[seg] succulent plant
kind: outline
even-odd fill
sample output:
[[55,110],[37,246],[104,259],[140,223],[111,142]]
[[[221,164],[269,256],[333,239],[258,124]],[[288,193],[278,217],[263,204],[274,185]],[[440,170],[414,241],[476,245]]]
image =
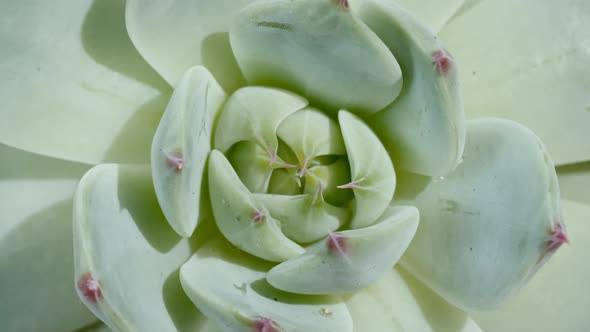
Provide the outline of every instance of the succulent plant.
[[[457,64],[438,38],[398,5],[367,1],[357,12],[350,9],[347,1],[321,0],[255,1],[241,9],[229,28],[229,43],[247,85],[228,94],[205,66],[191,67],[178,82],[151,144],[151,170],[100,164],[85,175],[76,194],[74,212],[77,287],[80,296],[94,313],[115,330],[171,330],[173,322],[142,317],[153,309],[168,275],[178,270],[183,291],[205,317],[223,331],[361,331],[367,329],[354,326],[346,299],[374,284],[398,263],[452,304],[467,310],[494,307],[520,286],[567,240],[554,167],[542,143],[532,132],[512,121],[492,119],[464,121]],[[132,223],[123,203],[128,199],[141,203],[144,226]],[[143,284],[147,292],[130,294],[128,284]]]
[[[150,142],[150,165],[105,163],[93,167],[82,177],[74,197],[73,214],[75,288],[81,301],[113,331],[434,331],[481,331],[467,313],[496,308],[520,290],[562,245],[568,242],[555,166],[544,144],[531,130],[514,121],[487,117],[465,120],[459,76],[460,64],[434,31],[395,2],[386,0],[230,0],[223,20],[201,22],[188,31],[196,41],[182,64],[167,64],[166,53],[186,51],[172,48],[149,49],[150,33],[160,33],[158,26],[137,28],[137,16],[163,15],[165,5],[127,0],[128,33],[140,51],[174,89]],[[194,4],[204,13],[220,7],[205,1]],[[453,15],[459,15],[471,5],[461,2]]]

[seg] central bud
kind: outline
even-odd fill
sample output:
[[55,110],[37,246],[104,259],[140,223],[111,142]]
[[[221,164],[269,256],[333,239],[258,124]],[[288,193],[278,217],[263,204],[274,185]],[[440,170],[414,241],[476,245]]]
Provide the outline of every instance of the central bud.
[[[303,249],[299,246],[323,239],[344,226],[348,226],[353,219],[358,220],[351,227],[368,226],[374,223],[392,199],[395,177],[391,160],[377,138],[362,121],[346,111],[332,114],[311,106],[305,98],[285,90],[266,87],[244,87],[230,96],[221,111],[215,132],[213,148],[220,152],[209,163],[209,188],[212,195],[213,211],[221,231],[232,243],[245,250],[264,259],[282,261],[295,256]],[[287,246],[299,250],[285,250],[286,256],[277,256],[274,248],[264,248],[259,236],[265,236],[270,243],[283,243]],[[363,196],[376,194],[384,197],[377,206],[366,207],[358,202],[363,200]],[[365,153],[372,160],[385,160],[380,168],[358,167],[366,161]],[[361,132],[366,132],[368,136],[346,141],[344,135],[354,136]],[[238,223],[227,223],[222,221],[229,212]],[[243,235],[249,232],[259,240],[247,244],[252,239]],[[221,185],[231,179],[232,186]],[[266,220],[264,224],[257,223],[262,219]],[[355,195],[360,196],[360,200],[355,200]]]

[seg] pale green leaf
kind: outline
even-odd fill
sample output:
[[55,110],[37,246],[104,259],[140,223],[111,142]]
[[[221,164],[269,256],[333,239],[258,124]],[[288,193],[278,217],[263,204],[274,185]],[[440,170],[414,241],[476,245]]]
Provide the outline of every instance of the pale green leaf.
[[563,201],[563,206],[570,236],[570,244],[561,248],[554,256],[521,291],[516,297],[495,310],[487,312],[473,313],[475,320],[487,331],[530,331],[543,332],[566,331],[586,331],[590,323],[588,312],[590,305],[590,292],[588,292],[588,282],[590,278],[590,267],[587,263],[590,259],[590,206],[573,202]]
[[382,141],[391,156],[396,167],[416,173],[432,176],[444,175],[456,167],[461,157],[465,142],[465,129],[462,99],[459,89],[458,66],[441,42],[419,22],[414,19],[410,14],[394,3],[381,3],[377,1],[366,2],[359,13],[367,24],[384,42],[398,60],[404,74],[404,87],[398,99],[384,110],[371,117],[368,121]]
[[128,0],[126,8],[126,26],[133,43],[142,55],[170,85],[175,85],[186,70],[196,65],[202,65],[208,68],[228,93],[232,92],[245,85],[245,81],[237,65],[230,46],[228,33],[230,24],[235,20],[241,8],[254,1],[252,0],[162,0],[154,1]]
[[351,224],[351,228],[359,228],[372,225],[385,210],[392,200],[396,185],[396,176],[392,162],[383,145],[367,125],[359,118],[345,111],[340,111],[338,116],[348,155],[350,166],[352,183],[341,185],[342,190],[352,189],[355,196],[354,207],[355,211]]
[[23,150],[64,159],[92,163],[107,161],[133,163],[146,163],[149,159],[149,144],[171,90],[145,62],[133,47],[124,27],[124,2],[117,0],[56,2],[36,1],[3,1],[0,6],[0,39],[3,45],[0,49],[0,98],[3,102],[0,112],[0,142]]
[[198,233],[201,239],[192,237],[192,243],[176,234],[169,226],[159,208],[150,176],[150,170],[146,167],[133,167],[104,164],[91,169],[82,179],[77,190],[74,205],[74,244],[77,282],[70,287],[76,287],[81,300],[102,320],[113,329],[120,332],[143,331],[194,331],[208,324],[207,319],[194,307],[181,289],[178,271],[182,263],[188,259],[202,239],[210,235],[212,231],[203,224]]
[[0,144],[0,238],[0,327],[2,331],[71,331],[95,321],[96,317],[84,307],[77,297],[74,286],[74,267],[72,235],[72,199],[76,183],[89,166],[40,156],[5,146]]
[[342,155],[346,154],[344,143],[340,129],[337,122],[321,111],[310,107],[299,111],[292,114],[281,123],[277,131],[277,135],[286,143],[296,155],[301,167],[301,173],[304,174],[313,158],[326,155]]
[[[376,0],[384,4],[393,3],[397,3],[406,9],[422,24],[431,31],[436,34],[450,21],[465,13],[474,6],[482,0],[479,0],[397,0]],[[356,11],[365,3],[373,0],[349,0],[351,8]]]
[[313,104],[334,111],[344,108],[359,113],[373,113],[381,109],[393,101],[401,90],[402,82],[401,71],[394,57],[383,43],[359,18],[333,0],[277,0],[256,2],[243,10],[230,29],[230,42],[238,63],[249,84],[277,86],[294,91],[309,99]]
[[301,294],[330,294],[352,292],[366,287],[377,280],[393,267],[410,243],[416,231],[418,225],[419,213],[415,207],[389,207],[373,226],[358,229],[332,233],[324,240],[319,242],[308,248],[304,254],[275,266],[268,272],[266,279],[272,286],[285,291]]
[[283,233],[290,238],[298,242],[307,243],[314,241],[326,236],[337,229],[348,221],[350,217],[350,213],[347,209],[333,206],[327,203],[317,196],[312,194],[298,195],[274,195],[256,194],[255,198],[270,214],[280,222],[280,226]]
[[[218,240],[200,249],[181,269],[181,282],[185,291],[198,308],[227,332],[275,331],[288,332],[312,331],[317,332],[352,332],[352,323],[347,308],[338,298],[330,297],[301,295],[283,292],[273,288],[264,279],[266,272],[272,265],[248,255],[224,241]],[[262,325],[266,321],[266,326]]]
[[409,174],[400,174],[396,200],[419,207],[421,218],[417,233],[401,261],[402,265],[448,301],[462,308],[483,309],[497,306],[525,283],[556,249],[549,246],[551,233],[564,228],[559,199],[559,191],[554,167],[539,139],[528,129],[512,121],[496,119],[469,120],[467,131],[467,143],[462,163],[451,173],[442,178],[430,178]]
[[347,301],[347,305],[351,313],[355,331],[388,332],[411,332],[415,331],[426,332],[482,332],[478,325],[462,311],[451,305],[405,271],[397,267],[388,272],[385,276],[365,289],[354,293]]
[[296,256],[305,250],[300,246],[286,237],[281,231],[279,224],[272,216],[260,203],[256,202],[254,195],[242,183],[229,162],[222,153],[214,149],[209,156],[209,189],[215,221],[220,230],[229,241],[241,249],[260,258],[272,261],[280,262]]
[[177,86],[168,105],[151,144],[151,159],[152,173],[155,190],[162,210],[172,228],[181,236],[188,237],[192,234],[201,218],[202,211],[208,204],[206,193],[207,187],[204,183],[206,178],[206,164],[208,155],[211,149],[213,134],[213,126],[226,95],[205,67],[193,67],[187,71]]
[[582,0],[548,1],[526,0],[519,1],[507,0],[483,1],[469,13],[457,19],[441,32],[441,37],[455,56],[461,67],[461,76],[466,113],[469,118],[492,116],[512,119],[532,129],[546,145],[557,165],[590,160],[590,144],[586,144],[590,125],[590,33],[590,2]]
[[230,96],[221,113],[216,130],[214,145],[217,150],[226,153],[232,145],[238,142],[247,140],[255,142],[268,152],[271,157],[276,155],[279,143],[277,137],[277,131],[281,122],[291,114],[305,107],[308,103],[305,99],[285,90],[265,87],[247,87],[239,90]]

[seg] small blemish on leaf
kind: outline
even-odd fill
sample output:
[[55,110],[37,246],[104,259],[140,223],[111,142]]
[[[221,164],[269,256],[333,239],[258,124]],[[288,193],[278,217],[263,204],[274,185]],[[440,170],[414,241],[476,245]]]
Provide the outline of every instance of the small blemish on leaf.
[[325,317],[329,317],[332,316],[333,312],[329,309],[323,308],[321,308],[319,312],[320,312],[321,315]]
[[293,27],[291,24],[278,22],[268,21],[259,21],[261,22],[256,22],[256,26],[259,27],[264,27],[281,30],[288,31],[293,31]]
[[238,290],[242,292],[244,294],[248,293],[247,292],[247,287],[246,283],[243,283],[239,286],[234,284],[233,286]]

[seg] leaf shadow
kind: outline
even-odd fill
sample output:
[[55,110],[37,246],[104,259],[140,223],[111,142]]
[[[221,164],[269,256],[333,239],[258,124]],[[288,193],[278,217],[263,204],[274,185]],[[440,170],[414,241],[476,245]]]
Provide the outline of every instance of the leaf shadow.
[[94,0],[84,20],[81,33],[81,39],[83,47],[87,54],[98,63],[103,65],[123,75],[144,83],[163,93],[169,93],[171,88],[143,58],[135,48],[127,32],[125,22],[125,1],[117,0]]
[[162,253],[168,252],[175,247],[178,242],[182,239],[170,226],[164,216],[159,206],[151,178],[151,171],[148,167],[138,166],[119,166],[119,172],[117,193],[121,209],[127,210],[143,236],[153,248]]
[[165,109],[170,96],[165,93],[156,97],[139,107],[127,121],[113,141],[105,156],[105,161],[109,162],[139,164],[150,164],[151,143],[163,112]]
[[176,327],[177,331],[201,331],[205,330],[205,327],[212,324],[205,315],[204,316],[190,300],[182,288],[179,274],[180,268],[168,275],[162,287],[162,294],[165,307],[172,321]]
[[445,331],[462,331],[467,322],[467,319],[463,311],[455,307],[419,281],[404,269],[399,268],[400,275],[403,280],[416,301],[416,303],[424,314],[423,317],[434,327],[439,327]]
[[0,162],[0,180],[33,179],[71,179],[79,178],[88,170],[89,166],[83,163],[67,161],[44,156],[28,152],[2,144],[0,144],[0,156],[2,156],[2,162]]
[[[0,301],[0,311],[3,317],[11,317],[2,324],[10,330],[11,323],[15,323],[19,326],[14,330],[62,330],[68,326],[72,329],[88,324],[96,319],[79,300],[75,290],[72,218],[73,203],[70,198],[49,206],[30,216],[0,239],[0,290],[5,301]],[[27,317],[31,314],[37,314],[33,318],[17,321],[18,317]],[[30,313],[24,316],[20,313]],[[70,305],[56,305],[57,303]]]

